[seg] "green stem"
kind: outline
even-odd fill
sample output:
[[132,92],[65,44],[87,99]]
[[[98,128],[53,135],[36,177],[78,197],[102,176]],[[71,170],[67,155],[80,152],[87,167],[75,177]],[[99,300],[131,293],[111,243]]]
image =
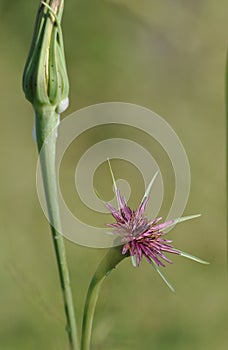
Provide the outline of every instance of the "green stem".
[[115,247],[110,249],[100,263],[90,283],[86,299],[84,310],[82,329],[81,350],[89,350],[90,348],[92,327],[95,309],[95,308],[99,294],[100,288],[102,283],[106,277],[126,256],[121,253],[122,249],[121,247]]
[[[50,108],[40,115],[36,115],[36,130],[38,149],[40,153],[40,161],[47,205],[53,240],[61,286],[67,322],[67,331],[71,350],[80,350],[77,332],[73,301],[70,283],[69,273],[67,263],[63,235],[59,232],[61,229],[61,222],[59,210],[58,199],[57,183],[55,165],[56,137],[59,116],[59,115]],[[55,128],[56,132],[52,132]]]
[[[226,63],[225,82],[225,98],[226,116],[226,206],[228,206],[228,52],[227,50]],[[228,228],[228,212],[226,216],[227,222],[227,230]],[[227,259],[228,257],[228,239],[227,241]],[[228,235],[228,232],[227,233]]]

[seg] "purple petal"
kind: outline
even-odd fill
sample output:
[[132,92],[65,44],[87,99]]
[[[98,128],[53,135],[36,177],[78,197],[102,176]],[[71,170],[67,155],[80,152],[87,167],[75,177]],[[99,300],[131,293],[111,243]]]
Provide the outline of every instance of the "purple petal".
[[168,226],[169,225],[173,224],[174,220],[169,220],[171,221],[168,221],[164,223],[154,226],[155,229],[160,230]]
[[117,188],[117,199],[120,209],[123,209],[125,205],[125,203],[124,199],[121,195],[119,190]]
[[139,218],[143,216],[148,202],[149,200],[149,199],[147,196],[140,204],[137,210],[135,215],[137,219],[138,218]]

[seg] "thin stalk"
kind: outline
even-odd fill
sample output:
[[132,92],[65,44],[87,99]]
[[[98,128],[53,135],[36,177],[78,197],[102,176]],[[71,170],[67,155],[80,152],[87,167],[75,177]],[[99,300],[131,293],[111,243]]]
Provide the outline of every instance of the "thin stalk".
[[[64,240],[62,234],[56,230],[56,226],[60,231],[61,227],[61,222],[59,210],[56,173],[55,167],[55,163],[57,128],[59,115],[51,110],[38,116],[36,114],[36,130],[38,149],[40,153],[40,159],[45,193],[51,228],[59,275],[63,297],[65,311],[67,323],[67,330],[70,348],[72,350],[80,350],[77,332],[75,315],[71,287],[65,251]],[[56,126],[56,132],[53,132],[53,125]]]
[[[225,81],[225,91],[226,115],[226,207],[228,207],[228,53],[227,51],[226,64],[226,69],[225,76],[226,74]],[[226,216],[227,220],[227,236],[228,234],[228,212]],[[227,260],[228,258],[228,239],[227,241]]]
[[81,346],[81,350],[90,350],[91,339],[92,327],[95,309],[100,289],[102,283],[110,272],[127,256],[123,255],[120,247],[114,247],[109,250],[100,263],[96,271],[91,280],[87,294],[84,310],[82,329]]

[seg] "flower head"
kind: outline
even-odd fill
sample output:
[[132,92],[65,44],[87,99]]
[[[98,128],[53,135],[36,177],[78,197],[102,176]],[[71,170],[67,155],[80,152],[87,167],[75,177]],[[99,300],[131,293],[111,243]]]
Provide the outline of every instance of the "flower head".
[[121,253],[125,254],[129,251],[130,255],[132,258],[134,265],[138,266],[144,256],[150,264],[152,261],[159,266],[165,266],[164,261],[171,263],[171,260],[166,257],[163,253],[167,252],[180,255],[180,252],[171,246],[172,241],[164,238],[165,234],[163,230],[167,227],[174,224],[174,220],[168,221],[164,223],[158,223],[162,219],[161,217],[150,221],[144,215],[147,204],[149,200],[149,197],[145,197],[139,206],[137,210],[133,210],[128,206],[124,197],[120,193],[117,189],[117,201],[118,199],[119,210],[115,209],[109,202],[105,205],[110,211],[116,222],[112,224],[107,224],[108,226],[114,228],[113,232],[121,236],[122,236],[123,248]]
[[172,247],[172,241],[164,238],[165,234],[166,234],[164,230],[180,222],[188,220],[199,216],[201,215],[193,215],[161,223],[162,218],[160,217],[151,221],[145,216],[145,212],[149,199],[149,193],[157,174],[153,178],[150,183],[141,202],[136,210],[132,210],[127,204],[126,200],[120,193],[116,185],[115,179],[109,162],[110,171],[112,176],[118,205],[118,209],[114,208],[110,203],[106,203],[106,207],[110,211],[116,222],[106,225],[113,229],[112,232],[120,237],[123,245],[122,252],[124,255],[128,253],[132,259],[133,266],[139,266],[140,263],[143,257],[153,266],[173,292],[173,288],[166,278],[161,272],[158,266],[166,267],[164,262],[173,263],[164,253],[170,253],[183,256],[201,263],[207,264],[208,263],[196,257]]
[[67,107],[68,103],[69,83],[66,68],[63,42],[61,26],[61,22],[64,0],[53,0],[49,1],[41,1],[37,15],[31,47],[27,59],[23,76],[23,89],[26,97],[32,104],[37,114],[39,114],[44,111],[48,111],[53,110],[59,113],[63,112]]

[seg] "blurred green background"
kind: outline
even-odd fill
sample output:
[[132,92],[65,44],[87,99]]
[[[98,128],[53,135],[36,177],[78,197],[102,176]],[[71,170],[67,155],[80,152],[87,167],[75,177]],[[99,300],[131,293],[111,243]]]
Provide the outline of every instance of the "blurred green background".
[[[127,258],[105,282],[98,302],[94,326],[92,350],[138,350],[227,349],[228,344],[227,333],[228,312],[227,307],[225,206],[225,133],[224,78],[226,57],[228,8],[226,0],[116,0],[67,0],[63,21],[66,55],[71,85],[71,104],[65,115],[91,104],[108,101],[124,101],[148,107],[166,119],[179,136],[187,152],[191,167],[191,192],[185,214],[202,213],[201,218],[175,228],[171,235],[176,246],[209,261],[210,266],[203,266],[179,257],[173,259],[174,265],[166,267],[165,273],[176,288],[176,294],[172,294],[147,263],[142,263],[139,269],[133,269]],[[33,123],[33,110],[25,100],[21,87],[21,77],[31,38],[38,2],[29,0],[0,0],[0,34],[1,50],[0,61],[1,122],[1,195],[0,296],[0,350],[38,349],[67,350],[67,338],[64,329],[65,321],[52,243],[48,225],[37,199],[35,179],[37,152],[31,134]],[[66,245],[78,318],[80,322],[87,287],[95,267],[104,254],[103,250],[85,248],[66,241]],[[73,183],[74,159],[69,157],[64,164],[63,176],[65,192],[68,196]],[[171,170],[166,173],[166,158],[161,154],[160,165],[163,169],[167,193],[167,204],[172,186],[169,175]],[[91,143],[87,135],[79,148]],[[121,168],[121,164],[116,164],[117,171]]]

